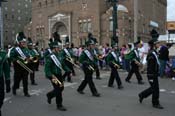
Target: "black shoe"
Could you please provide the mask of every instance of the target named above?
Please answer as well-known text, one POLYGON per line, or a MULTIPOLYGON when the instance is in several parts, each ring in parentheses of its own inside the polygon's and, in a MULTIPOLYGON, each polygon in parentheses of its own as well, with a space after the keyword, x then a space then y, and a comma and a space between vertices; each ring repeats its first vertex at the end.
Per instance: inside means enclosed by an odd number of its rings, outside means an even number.
POLYGON ((143 85, 144 83, 145 82, 139 81, 138 84, 143 85))
POLYGON ((94 93, 93 96, 96 97, 100 97, 100 94, 98 93, 94 93))
POLYGON ((63 106, 57 106, 57 109, 61 111, 67 111, 67 109, 63 106))
POLYGON ((159 104, 157 105, 153 105, 154 108, 160 109, 164 109, 164 107, 159 104))
POLYGON ((35 85, 33 86, 39 85, 37 83, 33 83, 30 85, 35 85))
POLYGON ((51 99, 47 93, 46 97, 47 95, 47 100, 48 104, 51 104, 51 99))
POLYGON ((73 83, 73 81, 71 80, 68 81, 69 83, 73 83))
POLYGON ((113 88, 114 88, 114 85, 108 85, 108 87, 113 88))
POLYGON ((16 95, 16 91, 13 87, 12 91, 13 95, 16 95))
POLYGON ((27 93, 28 94, 23 95, 26 97, 31 97, 31 95, 27 93))
POLYGON ((132 82, 126 79, 124 80, 128 83, 130 83, 132 82))
POLYGON ((125 88, 121 85, 117 87, 119 88, 117 89, 121 89, 125 88))
POLYGON ((81 94, 85 94, 83 91, 79 90, 76 91, 81 94))
POLYGON ((140 96, 142 95, 141 94, 137 95, 139 96, 139 101, 141 104, 144 98, 140 96))
POLYGON ((96 77, 96 79, 101 80, 101 78, 100 77, 96 77))

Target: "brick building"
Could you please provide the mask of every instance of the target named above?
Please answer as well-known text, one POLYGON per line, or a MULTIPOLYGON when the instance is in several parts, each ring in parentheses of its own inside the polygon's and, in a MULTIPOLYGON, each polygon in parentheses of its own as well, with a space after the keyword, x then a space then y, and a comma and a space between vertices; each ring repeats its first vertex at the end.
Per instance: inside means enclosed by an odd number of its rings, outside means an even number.
MULTIPOLYGON (((110 43, 112 35, 112 9, 109 4, 104 0, 32 0, 32 22, 26 26, 25 31, 27 35, 32 37, 35 41, 39 41, 41 47, 47 47, 48 40, 53 32, 57 31, 61 35, 63 42, 66 35, 70 36, 70 41, 74 43, 77 46, 82 44, 86 41, 88 32, 92 32, 97 39, 99 44, 103 44, 107 42, 110 43)), ((160 34, 164 34, 166 29, 167 2, 167 0, 119 0, 118 11, 118 28, 117 34, 119 37, 119 45, 134 41, 134 35, 140 36, 144 41, 148 41, 150 38, 149 34, 152 28, 156 28, 160 34)))
POLYGON ((24 26, 30 22, 31 20, 31 0, 7 0, 7 2, 3 2, 2 5, 3 21, 3 35, 4 45, 5 47, 9 44, 13 45, 15 43, 16 35, 19 31, 23 31, 24 30, 24 26))

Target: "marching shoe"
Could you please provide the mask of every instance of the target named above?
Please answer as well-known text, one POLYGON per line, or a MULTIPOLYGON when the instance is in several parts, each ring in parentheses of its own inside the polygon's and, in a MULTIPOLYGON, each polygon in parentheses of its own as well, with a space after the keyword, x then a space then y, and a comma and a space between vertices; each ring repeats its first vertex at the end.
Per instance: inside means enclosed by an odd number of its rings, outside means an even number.
POLYGON ((131 83, 131 81, 126 79, 124 80, 128 83, 131 83))
POLYGON ((100 94, 98 93, 94 93, 93 96, 96 97, 100 97, 100 94))
POLYGON ((33 86, 39 85, 37 83, 33 83, 30 85, 35 85, 33 86))
POLYGON ((103 78, 97 77, 96 78, 96 79, 101 80, 103 78))
POLYGON ((145 83, 143 81, 139 81, 138 84, 143 85, 145 83))
POLYGON ((28 93, 23 96, 27 97, 31 97, 32 96, 28 93))
POLYGON ((141 104, 144 98, 140 96, 142 95, 141 94, 137 95, 139 96, 139 101, 141 104))
POLYGON ((164 107, 159 104, 157 105, 153 105, 154 108, 160 109, 164 109, 164 107))
POLYGON ((119 88, 117 89, 121 89, 125 88, 121 85, 117 87, 119 88))
POLYGON ((67 111, 67 109, 63 106, 57 106, 57 109, 61 111, 67 111))
POLYGON ((51 99, 47 93, 46 95, 48 104, 51 104, 51 99))
POLYGON ((79 90, 76 91, 81 94, 85 94, 83 91, 79 90))

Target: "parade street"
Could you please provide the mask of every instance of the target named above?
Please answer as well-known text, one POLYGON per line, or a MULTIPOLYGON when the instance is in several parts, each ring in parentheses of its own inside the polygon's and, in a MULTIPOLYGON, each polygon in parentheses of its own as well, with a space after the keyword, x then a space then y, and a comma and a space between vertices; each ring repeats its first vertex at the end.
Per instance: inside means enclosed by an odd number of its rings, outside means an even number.
MULTIPOLYGON (((138 85, 134 75, 131 80, 131 84, 125 82, 124 80, 127 75, 126 71, 119 71, 121 78, 123 83, 124 89, 120 90, 117 87, 116 81, 114 84, 114 88, 107 87, 108 80, 110 73, 109 71, 101 71, 101 76, 102 80, 98 80, 94 78, 95 85, 98 91, 101 95, 101 97, 93 97, 90 90, 88 85, 84 91, 85 93, 83 96, 76 91, 78 87, 84 76, 81 70, 76 69, 76 76, 73 77, 73 83, 69 83, 65 82, 65 88, 63 92, 63 105, 67 108, 67 112, 63 112, 56 109, 55 99, 52 100, 52 105, 47 104, 46 93, 52 89, 50 82, 44 77, 43 67, 40 67, 40 71, 36 73, 36 82, 39 84, 36 86, 31 86, 29 80, 29 92, 31 95, 31 97, 24 97, 22 87, 17 91, 17 95, 13 97, 12 93, 6 95, 4 106, 2 109, 2 115, 5 116, 174 116, 175 112, 175 81, 166 78, 160 79, 160 102, 162 106, 165 106, 163 110, 156 109, 152 107, 151 97, 144 99, 142 104, 139 103, 138 93, 150 86, 147 81, 146 74, 142 74, 145 84, 143 85, 138 85)), ((11 73, 11 77, 14 75, 11 73)))

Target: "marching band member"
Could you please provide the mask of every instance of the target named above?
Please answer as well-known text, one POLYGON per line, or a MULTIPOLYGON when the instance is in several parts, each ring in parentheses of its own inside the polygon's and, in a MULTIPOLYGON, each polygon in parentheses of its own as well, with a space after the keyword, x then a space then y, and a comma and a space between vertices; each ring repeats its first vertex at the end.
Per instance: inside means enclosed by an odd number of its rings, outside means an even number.
POLYGON ((72 79, 71 75, 72 77, 71 73, 75 73, 73 66, 73 62, 74 64, 73 59, 73 57, 72 59, 73 54, 70 49, 69 46, 69 38, 67 35, 66 40, 65 47, 62 51, 62 55, 64 60, 63 60, 65 63, 67 67, 69 67, 70 70, 71 68, 71 72, 65 72, 64 76, 63 74, 64 81, 67 76, 67 80, 68 82, 72 82, 72 81, 71 77, 72 79))
POLYGON ((149 88, 143 91, 139 94, 139 100, 141 104, 143 100, 144 99, 151 95, 152 93, 152 103, 153 107, 158 109, 162 109, 164 108, 160 105, 159 100, 159 84, 158 80, 159 70, 160 64, 157 53, 156 49, 160 46, 159 45, 156 39, 153 39, 148 42, 148 43, 150 47, 150 48, 147 58, 147 75, 150 86, 149 88))
POLYGON ((66 72, 70 72, 70 69, 64 64, 63 59, 61 55, 63 55, 59 52, 61 51, 60 47, 62 46, 59 46, 57 41, 52 41, 54 42, 50 43, 51 48, 52 52, 52 53, 47 56, 45 62, 46 60, 45 65, 45 74, 47 78, 51 81, 53 88, 53 90, 47 93, 47 101, 50 105, 51 103, 52 98, 56 97, 56 99, 57 109, 62 111, 66 111, 66 108, 63 106, 62 101, 63 103, 62 92, 64 88, 62 72, 62 70, 65 70, 66 72))
POLYGON ((35 72, 37 68, 38 65, 37 65, 39 58, 39 54, 33 47, 33 43, 31 39, 32 38, 28 38, 28 45, 27 43, 28 47, 29 53, 31 58, 32 56, 32 58, 29 63, 29 65, 28 63, 29 68, 34 72, 30 74, 30 78, 32 86, 33 85, 37 85, 37 83, 35 81, 35 72))
POLYGON ((86 49, 82 52, 80 56, 79 61, 82 65, 83 70, 85 75, 85 77, 81 84, 80 85, 77 90, 80 94, 84 94, 84 92, 83 91, 87 84, 89 84, 89 86, 93 96, 98 97, 100 97, 100 94, 98 93, 96 88, 94 84, 92 74, 93 76, 93 71, 95 71, 94 67, 95 63, 94 61, 94 57, 92 53, 94 51, 92 51, 94 48, 94 43, 95 45, 94 41, 90 40, 87 43, 86 41, 87 47, 87 49, 86 49))
POLYGON ((143 80, 141 75, 139 71, 139 66, 141 66, 140 59, 138 51, 139 50, 137 49, 142 47, 142 43, 143 42, 139 41, 135 43, 135 49, 134 49, 127 55, 126 59, 130 59, 131 63, 131 69, 128 74, 127 78, 125 80, 126 82, 131 83, 130 80, 133 74, 134 72, 138 81, 138 84, 143 84, 145 83, 141 80, 143 80))
POLYGON ((21 79, 23 82, 23 90, 24 94, 26 97, 30 97, 30 94, 28 92, 28 75, 29 71, 31 73, 33 72, 28 68, 27 64, 30 57, 30 55, 27 48, 26 47, 26 41, 25 36, 23 32, 21 32, 17 34, 16 41, 18 45, 12 49, 10 55, 10 59, 12 60, 14 68, 14 82, 12 90, 14 96, 15 94, 16 96, 16 91, 19 87, 21 79))
POLYGON ((10 69, 9 64, 7 59, 7 55, 5 51, 1 50, 0 51, 0 116, 1 116, 1 107, 2 107, 5 96, 5 91, 4 93, 5 86, 6 84, 6 92, 9 93, 11 89, 10 86, 10 69))
POLYGON ((123 88, 122 83, 117 70, 118 69, 121 67, 118 54, 117 52, 119 51, 117 51, 118 45, 116 44, 111 46, 113 47, 112 51, 108 54, 107 58, 107 61, 110 67, 111 67, 111 71, 110 78, 108 83, 108 87, 113 87, 114 80, 115 78, 118 85, 118 89, 122 89, 123 88))

